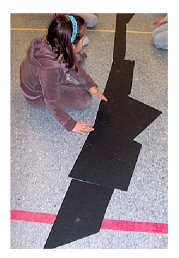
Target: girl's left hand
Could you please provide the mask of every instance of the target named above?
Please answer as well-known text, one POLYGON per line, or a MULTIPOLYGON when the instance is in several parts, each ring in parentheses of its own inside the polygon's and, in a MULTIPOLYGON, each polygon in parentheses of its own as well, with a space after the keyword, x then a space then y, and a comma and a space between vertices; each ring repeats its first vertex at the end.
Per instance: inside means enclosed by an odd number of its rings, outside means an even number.
POLYGON ((100 99, 103 100, 108 101, 106 97, 101 93, 99 91, 97 87, 94 86, 89 89, 89 90, 93 98, 94 94, 95 95, 100 99))

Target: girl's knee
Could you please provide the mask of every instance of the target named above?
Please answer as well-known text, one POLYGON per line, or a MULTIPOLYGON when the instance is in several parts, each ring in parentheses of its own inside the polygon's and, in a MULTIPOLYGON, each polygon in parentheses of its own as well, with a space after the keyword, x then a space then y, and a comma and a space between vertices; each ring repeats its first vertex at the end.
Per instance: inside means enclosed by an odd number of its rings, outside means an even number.
POLYGON ((84 109, 90 106, 91 106, 92 102, 92 98, 90 94, 89 97, 87 94, 84 99, 82 104, 83 108, 81 109, 84 109))
POLYGON ((87 94, 80 99, 80 103, 78 104, 78 108, 76 109, 81 110, 82 110, 88 107, 92 104, 92 96, 89 94, 87 94))

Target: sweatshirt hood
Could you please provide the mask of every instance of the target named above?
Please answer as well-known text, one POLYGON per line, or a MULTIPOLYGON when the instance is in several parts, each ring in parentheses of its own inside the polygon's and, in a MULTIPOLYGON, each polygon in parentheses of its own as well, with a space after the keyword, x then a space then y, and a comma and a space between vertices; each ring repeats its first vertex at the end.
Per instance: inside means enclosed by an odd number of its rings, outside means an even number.
POLYGON ((37 40, 33 41, 32 45, 29 49, 27 53, 27 57, 30 63, 34 65, 39 66, 46 69, 59 68, 61 68, 61 63, 59 59, 55 60, 53 59, 57 56, 56 55, 52 50, 52 47, 46 43, 46 38, 41 39, 43 40, 37 40))

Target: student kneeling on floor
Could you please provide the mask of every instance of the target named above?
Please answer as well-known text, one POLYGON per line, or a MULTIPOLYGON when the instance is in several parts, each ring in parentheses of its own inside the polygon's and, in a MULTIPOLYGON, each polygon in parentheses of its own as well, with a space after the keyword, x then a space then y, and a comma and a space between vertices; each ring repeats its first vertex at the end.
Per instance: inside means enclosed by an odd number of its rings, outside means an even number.
POLYGON ((152 35, 153 38, 154 44, 157 48, 162 49, 168 50, 168 15, 165 15, 167 16, 163 18, 154 22, 153 25, 154 25, 157 27, 153 30, 152 35))
POLYGON ((80 65, 86 57, 86 53, 80 54, 79 52, 83 46, 83 41, 86 35, 86 24, 83 18, 76 16, 60 15, 53 19, 49 27, 47 36, 41 40, 35 40, 32 44, 27 53, 27 57, 23 62, 20 68, 20 82, 23 94, 28 103, 36 107, 47 107, 56 120, 69 131, 73 131, 84 135, 88 132, 93 131, 93 123, 84 121, 75 121, 66 111, 66 109, 72 109, 81 110, 91 105, 93 96, 95 95, 101 99, 107 101, 106 97, 100 93, 95 82, 93 80, 80 65), (79 84, 74 84, 65 77, 69 74, 78 80, 79 84))

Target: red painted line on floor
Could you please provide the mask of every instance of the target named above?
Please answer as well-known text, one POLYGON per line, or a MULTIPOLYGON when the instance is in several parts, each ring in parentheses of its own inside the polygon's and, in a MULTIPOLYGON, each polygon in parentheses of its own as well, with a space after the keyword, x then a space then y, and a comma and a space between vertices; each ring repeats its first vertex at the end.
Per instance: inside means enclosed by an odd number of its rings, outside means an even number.
MULTIPOLYGON (((115 220, 104 219, 101 226, 101 229, 112 230, 119 231, 140 232, 151 233, 168 234, 168 224, 164 223, 160 223, 142 222, 131 221, 115 220)), ((55 220, 56 216, 55 214, 31 212, 16 210, 11 210, 11 220, 17 220, 31 222, 44 223, 49 224, 53 224, 55 220)))
POLYGON ((104 219, 102 223, 101 229, 116 230, 121 231, 140 232, 153 233, 168 234, 168 224, 162 223, 141 222, 131 221, 113 220, 108 220, 104 219))
POLYGON ((11 210, 11 220, 18 220, 30 222, 36 222, 40 223, 53 224, 56 218, 56 215, 54 214, 43 213, 31 212, 16 210, 11 210))

